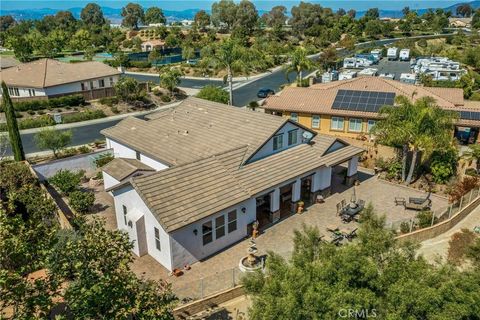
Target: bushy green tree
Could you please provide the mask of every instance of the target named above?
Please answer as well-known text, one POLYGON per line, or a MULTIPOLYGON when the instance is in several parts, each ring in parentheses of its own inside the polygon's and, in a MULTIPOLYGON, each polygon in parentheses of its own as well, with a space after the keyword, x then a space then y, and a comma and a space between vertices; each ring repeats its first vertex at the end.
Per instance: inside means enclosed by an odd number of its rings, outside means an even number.
POLYGON ((456 147, 452 147, 447 149, 441 150, 435 150, 432 154, 430 161, 430 168, 433 178, 436 183, 446 183, 451 177, 455 175, 458 162, 458 151, 456 147))
POLYGON ((177 68, 170 68, 160 74, 160 86, 168 90, 173 96, 174 89, 180 84, 181 80, 181 76, 183 76, 183 73, 177 68))
POLYGON ((205 30, 210 24, 211 21, 210 16, 205 10, 200 10, 195 14, 194 18, 194 22, 197 27, 201 30, 205 30))
POLYGON ((259 18, 258 13, 256 9, 254 4, 248 0, 242 0, 238 5, 236 10, 235 21, 233 27, 233 35, 242 39, 253 34, 254 30, 258 27, 259 18))
POLYGON ((84 191, 76 190, 78 191, 74 191, 69 194, 69 204, 76 212, 81 213, 87 213, 91 209, 93 205, 95 200, 95 196, 93 192, 89 191, 84 191))
POLYGON ((99 5, 95 3, 89 3, 82 9, 80 17, 82 21, 87 25, 102 25, 106 22, 101 9, 99 5))
POLYGON ((34 139, 37 146, 41 149, 48 149, 52 151, 55 158, 58 158, 60 152, 64 149, 71 143, 73 134, 71 130, 64 130, 62 131, 50 128, 44 128, 34 135, 34 139))
POLYGON ((136 79, 128 77, 122 77, 115 85, 115 90, 116 94, 121 100, 129 103, 140 100, 143 100, 145 93, 140 86, 140 85, 136 79))
POLYGON ((166 23, 166 19, 163 12, 161 8, 155 7, 150 7, 145 11, 145 15, 144 19, 146 24, 160 24, 158 23, 164 24, 166 23))
POLYGON ((211 10, 211 19, 213 24, 217 27, 224 27, 229 31, 233 26, 236 20, 236 16, 237 6, 233 0, 221 0, 218 2, 213 2, 211 10))
POLYGON ((211 101, 227 104, 229 100, 229 97, 228 92, 219 87, 212 85, 206 85, 208 86, 204 86, 198 93, 196 97, 211 101))
POLYGON ((123 17, 122 24, 122 26, 128 27, 137 30, 140 23, 144 23, 145 19, 144 11, 143 9, 139 4, 135 3, 129 3, 124 7, 122 9, 121 16, 123 17))
POLYGON ((48 182, 54 186, 64 194, 68 195, 78 190, 82 179, 85 173, 84 171, 73 172, 69 170, 60 169, 59 171, 55 173, 52 177, 48 179, 48 182))

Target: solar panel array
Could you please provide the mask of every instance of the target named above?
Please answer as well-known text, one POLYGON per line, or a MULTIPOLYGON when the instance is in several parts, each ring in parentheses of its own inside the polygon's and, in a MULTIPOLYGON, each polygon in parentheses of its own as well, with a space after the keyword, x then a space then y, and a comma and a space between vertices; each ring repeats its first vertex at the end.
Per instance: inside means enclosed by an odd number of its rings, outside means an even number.
POLYGON ((480 112, 462 111, 460 111, 460 119, 467 120, 480 120, 480 112))
POLYGON ((387 105, 394 106, 395 93, 389 92, 362 91, 352 90, 338 90, 336 97, 332 106, 333 109, 356 111, 368 112, 377 113, 383 105, 387 105))

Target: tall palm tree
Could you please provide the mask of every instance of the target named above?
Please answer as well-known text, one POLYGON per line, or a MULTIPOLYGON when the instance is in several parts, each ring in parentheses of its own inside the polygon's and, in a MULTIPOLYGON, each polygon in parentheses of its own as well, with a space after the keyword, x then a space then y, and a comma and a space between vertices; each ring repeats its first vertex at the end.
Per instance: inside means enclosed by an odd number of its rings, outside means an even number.
POLYGON ((289 73, 294 71, 298 74, 296 76, 297 84, 300 84, 302 79, 302 71, 306 69, 307 70, 312 68, 314 64, 307 56, 306 50, 302 47, 297 47, 293 52, 289 54, 289 63, 285 65, 284 69, 286 74, 287 78, 289 73))
POLYGON ((235 41, 229 38, 217 44, 213 44, 204 48, 201 52, 202 62, 203 64, 217 68, 224 68, 227 72, 226 79, 229 85, 229 105, 233 105, 233 81, 234 71, 242 70, 248 72, 251 66, 252 61, 246 48, 235 41))
POLYGON ((434 150, 449 147, 453 142, 453 138, 452 134, 454 127, 454 121, 458 116, 456 112, 442 109, 436 105, 434 99, 427 97, 419 99, 413 103, 406 97, 401 96, 396 99, 396 106, 385 106, 380 111, 380 115, 384 118, 378 122, 373 129, 374 133, 382 143, 395 146, 402 146, 403 150, 402 163, 402 179, 407 184, 411 183, 417 163, 419 152, 428 157, 434 150), (407 176, 405 177, 406 172, 407 154, 407 150, 413 154, 407 176))

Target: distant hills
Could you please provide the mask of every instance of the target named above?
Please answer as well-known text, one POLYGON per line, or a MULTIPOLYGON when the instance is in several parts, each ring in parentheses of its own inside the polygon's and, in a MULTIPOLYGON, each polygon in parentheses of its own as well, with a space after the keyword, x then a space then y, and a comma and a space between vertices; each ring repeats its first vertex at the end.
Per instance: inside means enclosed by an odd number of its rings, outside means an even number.
MULTIPOLYGON (((44 9, 29 9, 7 10, 2 10, 1 15, 12 15, 16 20, 40 19, 47 15, 51 15, 56 13, 59 9, 42 8, 44 9)), ((177 21, 185 19, 193 19, 195 13, 200 9, 189 9, 180 11, 163 10, 168 21, 177 21)), ((101 6, 105 17, 113 23, 120 23, 122 19, 121 14, 121 9, 101 6)), ((383 10, 380 8, 379 12, 381 17, 386 17, 399 18, 403 16, 402 10, 383 10)), ((476 0, 471 2, 463 2, 442 9, 452 12, 454 16, 458 6, 464 3, 468 3, 475 9, 480 8, 480 0, 476 0)), ((78 7, 74 7, 69 9, 76 18, 79 18, 82 8, 78 7)), ((429 9, 420 9, 416 10, 420 15, 424 13, 429 9)), ((366 11, 357 11, 357 17, 362 17, 366 11)), ((267 11, 259 10, 259 15, 261 15, 267 11)))

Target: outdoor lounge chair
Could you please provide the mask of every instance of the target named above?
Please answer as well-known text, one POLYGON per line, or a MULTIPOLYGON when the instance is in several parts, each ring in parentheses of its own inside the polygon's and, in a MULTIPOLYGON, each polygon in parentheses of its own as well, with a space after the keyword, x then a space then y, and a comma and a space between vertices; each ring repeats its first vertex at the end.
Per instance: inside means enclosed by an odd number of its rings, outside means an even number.
POLYGON ((431 208, 432 201, 428 197, 426 198, 416 198, 410 197, 408 202, 405 202, 405 209, 417 210, 419 211, 426 210, 431 208))

